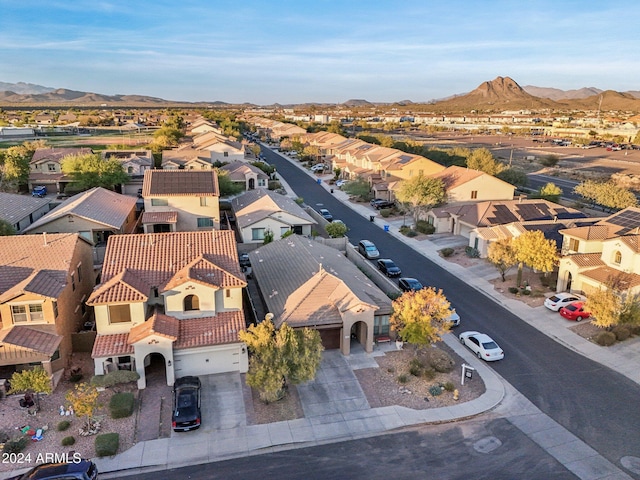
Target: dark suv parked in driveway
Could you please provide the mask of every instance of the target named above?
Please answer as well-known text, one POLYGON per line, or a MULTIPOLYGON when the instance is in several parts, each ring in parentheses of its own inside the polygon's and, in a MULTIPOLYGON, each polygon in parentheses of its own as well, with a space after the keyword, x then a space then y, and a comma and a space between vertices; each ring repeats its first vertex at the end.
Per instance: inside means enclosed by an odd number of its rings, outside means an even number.
POLYGON ((201 383, 199 378, 195 376, 186 376, 176 379, 173 390, 173 406, 172 427, 174 431, 187 431, 199 428, 201 424, 201 383))
POLYGON ((395 206, 395 202, 377 198, 370 201, 371 206, 372 206, 377 210, 379 210, 385 208, 391 208, 395 206))

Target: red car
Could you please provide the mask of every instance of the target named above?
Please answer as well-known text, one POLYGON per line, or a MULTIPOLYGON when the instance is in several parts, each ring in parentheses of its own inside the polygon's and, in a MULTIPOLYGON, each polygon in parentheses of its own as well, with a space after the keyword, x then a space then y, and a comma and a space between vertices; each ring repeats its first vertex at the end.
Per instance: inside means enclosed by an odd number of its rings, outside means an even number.
POLYGON ((561 316, 569 320, 576 321, 578 322, 582 320, 590 317, 590 313, 584 310, 584 302, 574 302, 558 310, 561 316))

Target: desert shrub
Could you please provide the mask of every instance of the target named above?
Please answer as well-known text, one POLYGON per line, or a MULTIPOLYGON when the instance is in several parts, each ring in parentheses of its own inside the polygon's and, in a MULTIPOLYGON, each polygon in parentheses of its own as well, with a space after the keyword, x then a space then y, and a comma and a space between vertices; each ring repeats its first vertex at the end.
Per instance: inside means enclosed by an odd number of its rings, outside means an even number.
POLYGON ((418 234, 419 233, 414 230, 409 230, 406 235, 407 237, 412 238, 417 236, 418 234))
POLYGON ((429 381, 435 379, 436 375, 437 375, 436 371, 432 368, 425 368, 422 373, 422 377, 427 380, 429 381))
POLYGON ((524 289, 522 292, 522 294, 527 295, 531 295, 531 290, 527 289, 524 289))
POLYGON ((116 454, 118 450, 119 446, 119 433, 108 433, 106 434, 101 434, 96 436, 95 441, 95 445, 96 455, 99 457, 112 456, 116 454))
POLYGON ((429 391, 432 396, 437 396, 441 395, 442 391, 442 387, 438 384, 439 385, 434 385, 429 388, 429 391))
POLYGON ((61 441, 61 445, 64 446, 69 446, 74 445, 76 441, 74 436, 68 436, 66 437, 64 437, 61 441))
POLYGON ((617 341, 623 341, 627 339, 628 339, 631 334, 630 330, 627 327, 623 326, 615 326, 612 331, 616 337, 617 341))
POLYGON ((384 208, 380 210, 380 215, 384 218, 388 218, 391 214, 392 210, 388 208, 384 208))
POLYGON ((133 414, 134 409, 135 399, 133 393, 129 392, 125 392, 123 393, 117 393, 112 396, 110 400, 109 406, 111 417, 115 419, 128 417, 133 414))
POLYGON ((407 235, 408 232, 412 230, 411 229, 408 225, 403 225, 399 228, 399 232, 404 235, 407 235))
POLYGON ((640 335, 640 325, 635 325, 631 326, 626 326, 629 328, 632 335, 640 335))
POLYGON ((302 205, 304 203, 304 199, 302 197, 298 197, 294 200, 298 205, 302 205))
POLYGON ((480 252, 479 250, 475 248, 470 246, 466 246, 465 249, 465 253, 468 257, 473 258, 479 258, 480 256, 480 252))
POLYGON ((69 381, 72 383, 76 383, 82 380, 83 376, 83 374, 81 373, 75 373, 77 374, 73 374, 69 377, 69 381))
POLYGON ((425 363, 431 367, 435 372, 442 373, 448 373, 452 371, 455 365, 453 358, 446 352, 438 348, 429 348, 425 353, 424 357, 425 363))
POLYGON ((509 287, 508 291, 513 294, 517 294, 519 291, 520 290, 516 287, 509 287))
POLYGON ((403 384, 408 382, 409 380, 409 378, 407 374, 400 374, 397 378, 397 380, 398 382, 403 384))
POLYGON ((104 375, 97 375, 93 377, 90 382, 92 386, 101 387, 111 387, 118 384, 127 383, 139 380, 139 375, 137 372, 126 370, 117 370, 104 375))
POLYGON ((60 431, 65 431, 69 428, 71 424, 69 421, 65 420, 64 421, 60 421, 57 425, 57 430, 60 431))
POLYGON ((455 250, 452 248, 444 248, 439 251, 442 257, 448 257, 454 254, 455 250))
POLYGON ((0 431, 0 443, 5 443, 10 439, 10 435, 6 432, 4 431, 0 431))
POLYGON ((605 346, 609 346, 613 345, 616 341, 616 335, 612 332, 607 331, 603 331, 594 336, 594 340, 598 345, 605 346))
POLYGON ((455 389, 455 387, 453 383, 451 382, 447 382, 443 385, 445 390, 449 392, 453 392, 455 389))
POLYGON ((26 447, 28 443, 28 436, 20 436, 22 437, 12 439, 5 442, 3 449, 3 453, 11 454, 12 453, 18 453, 23 451, 26 447))
POLYGON ((415 230, 420 233, 427 234, 433 234, 435 231, 435 227, 424 220, 418 220, 416 223, 415 230))
POLYGON ((413 358, 410 363, 410 367, 409 370, 410 374, 414 376, 419 377, 423 374, 424 366, 420 360, 416 358, 413 358))

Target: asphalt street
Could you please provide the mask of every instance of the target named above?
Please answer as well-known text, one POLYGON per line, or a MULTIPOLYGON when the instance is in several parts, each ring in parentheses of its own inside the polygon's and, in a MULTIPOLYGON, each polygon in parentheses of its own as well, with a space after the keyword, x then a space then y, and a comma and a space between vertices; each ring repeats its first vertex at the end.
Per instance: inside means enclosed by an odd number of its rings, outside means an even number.
POLYGON ((348 234, 352 244, 364 238, 374 241, 383 256, 392 258, 403 271, 403 276, 416 276, 423 284, 441 288, 462 318, 461 330, 479 330, 492 336, 505 351, 505 360, 491 364, 493 368, 543 412, 555 420, 616 465, 620 466, 620 459, 626 455, 640 456, 640 410, 633 399, 640 399, 640 386, 625 377, 566 348, 530 326, 471 286, 430 261, 341 203, 308 175, 275 152, 264 148, 266 160, 277 167, 278 172, 305 202, 313 208, 328 208, 335 218, 343 220, 350 229, 348 234))

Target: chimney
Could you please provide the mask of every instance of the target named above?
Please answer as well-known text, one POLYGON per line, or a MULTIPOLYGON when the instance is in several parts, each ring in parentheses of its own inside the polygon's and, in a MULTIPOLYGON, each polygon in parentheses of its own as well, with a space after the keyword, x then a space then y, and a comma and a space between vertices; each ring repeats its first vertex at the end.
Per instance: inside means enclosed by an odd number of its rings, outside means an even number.
POLYGON ((557 223, 558 217, 557 215, 554 215, 553 219, 553 223, 557 223))
POLYGON ((47 239, 47 233, 45 232, 43 232, 43 244, 46 248, 48 246, 47 239))

